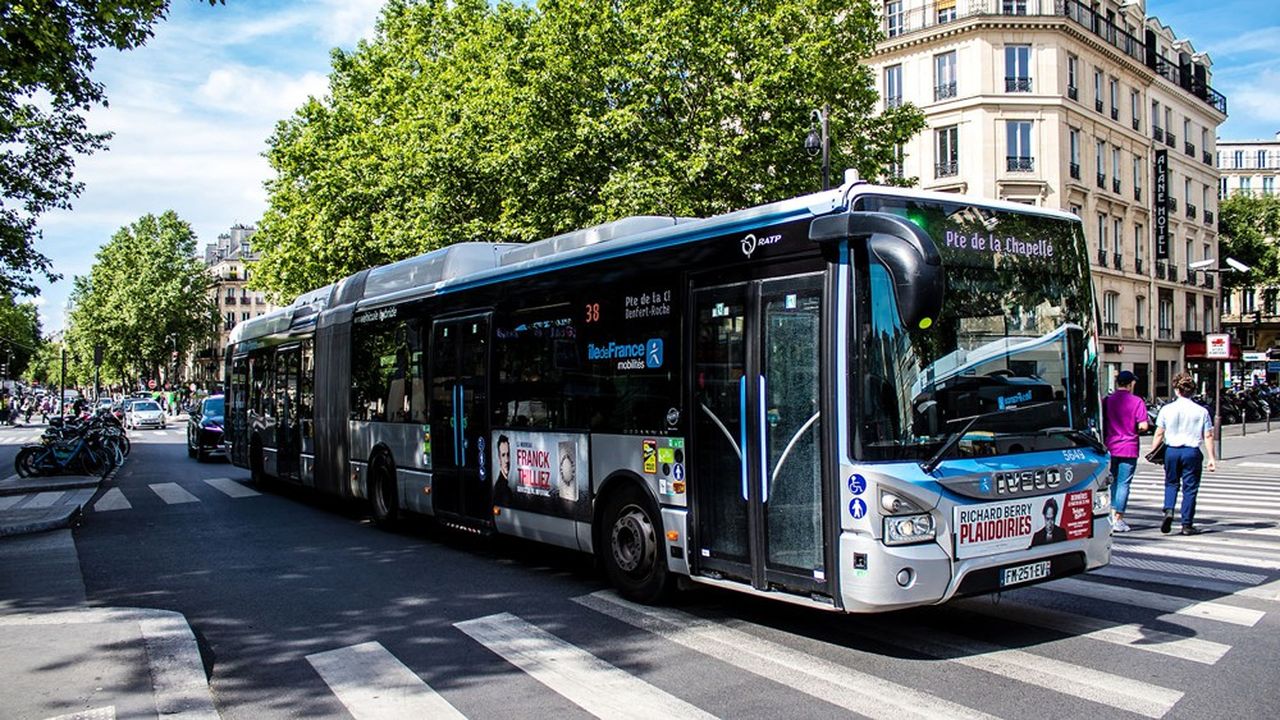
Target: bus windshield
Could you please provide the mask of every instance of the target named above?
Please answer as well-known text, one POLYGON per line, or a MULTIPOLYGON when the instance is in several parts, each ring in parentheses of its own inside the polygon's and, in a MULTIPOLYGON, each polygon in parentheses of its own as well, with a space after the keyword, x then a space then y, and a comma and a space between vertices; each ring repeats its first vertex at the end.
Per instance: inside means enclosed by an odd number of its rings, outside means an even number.
POLYGON ((1094 309, 1087 250, 1078 221, 918 199, 864 198, 859 209, 892 213, 911 220, 931 234, 942 256, 946 282, 942 313, 927 327, 905 328, 896 311, 894 281, 886 268, 870 257, 861 287, 860 366, 852 406, 857 408, 859 457, 868 460, 925 460, 944 450, 946 456, 998 455, 1096 444, 1098 417, 1097 356, 1093 331, 1094 309))

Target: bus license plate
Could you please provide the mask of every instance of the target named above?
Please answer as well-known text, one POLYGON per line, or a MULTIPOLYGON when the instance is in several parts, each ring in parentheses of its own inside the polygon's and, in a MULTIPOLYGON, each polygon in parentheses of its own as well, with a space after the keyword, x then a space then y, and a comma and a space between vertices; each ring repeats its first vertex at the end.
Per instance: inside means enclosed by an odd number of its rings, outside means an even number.
POLYGON ((1003 570, 1000 583, 1002 587, 1033 581, 1049 577, 1051 573, 1051 562, 1047 560, 1009 568, 1003 570))

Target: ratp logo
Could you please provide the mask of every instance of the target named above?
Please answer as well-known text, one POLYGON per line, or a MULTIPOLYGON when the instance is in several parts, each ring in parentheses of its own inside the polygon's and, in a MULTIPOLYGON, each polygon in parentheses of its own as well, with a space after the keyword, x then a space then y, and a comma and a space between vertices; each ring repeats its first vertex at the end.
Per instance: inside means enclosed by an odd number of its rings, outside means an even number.
POLYGON ((744 255, 749 259, 757 246, 757 237, 753 234, 748 234, 741 240, 741 248, 744 255))

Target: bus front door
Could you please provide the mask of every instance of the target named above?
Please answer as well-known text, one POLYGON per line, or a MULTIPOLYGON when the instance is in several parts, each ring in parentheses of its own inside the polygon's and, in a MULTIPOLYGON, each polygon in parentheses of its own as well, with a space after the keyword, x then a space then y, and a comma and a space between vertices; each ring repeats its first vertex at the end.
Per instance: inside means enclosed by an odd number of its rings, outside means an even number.
POLYGON ((695 516, 695 572, 747 581, 760 590, 779 586, 797 592, 825 592, 828 587, 824 525, 820 411, 823 285, 823 273, 810 273, 698 288, 691 291, 694 421, 689 477, 695 516))
POLYGON ((431 375, 430 425, 432 442, 432 505, 438 515, 483 523, 492 522, 491 495, 486 470, 489 409, 488 405, 489 315, 474 315, 437 321, 433 325, 430 353, 431 375))
POLYGON ((300 445, 300 429, 297 411, 300 349, 298 345, 278 351, 275 365, 277 401, 277 424, 276 429, 277 451, 277 477, 297 480, 300 445))

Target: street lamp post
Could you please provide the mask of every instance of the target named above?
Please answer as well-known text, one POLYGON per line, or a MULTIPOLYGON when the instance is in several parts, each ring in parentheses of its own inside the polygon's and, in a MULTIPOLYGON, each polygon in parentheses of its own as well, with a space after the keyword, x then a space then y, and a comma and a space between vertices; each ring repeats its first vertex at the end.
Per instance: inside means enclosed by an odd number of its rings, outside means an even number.
MULTIPOLYGON (((1222 330, 1221 319, 1224 313, 1224 306, 1223 302, 1225 291, 1223 279, 1223 274, 1228 271, 1250 272, 1252 268, 1232 258, 1224 258, 1228 268, 1217 267, 1217 258, 1207 258, 1187 265, 1189 270, 1201 270, 1218 276, 1217 288, 1218 292, 1217 311, 1219 320, 1217 329, 1222 330)), ((1223 377, 1221 359, 1214 362, 1215 370, 1214 407, 1214 432, 1218 458, 1222 459, 1222 429, 1220 397, 1223 377)), ((1241 415, 1242 429, 1242 435, 1244 428, 1244 418, 1243 411, 1241 415)))
POLYGON ((818 127, 812 127, 805 140, 805 149, 812 157, 821 153, 822 173, 822 190, 830 190, 830 149, 829 126, 829 115, 830 107, 825 103, 821 109, 812 111, 812 119, 818 127))

